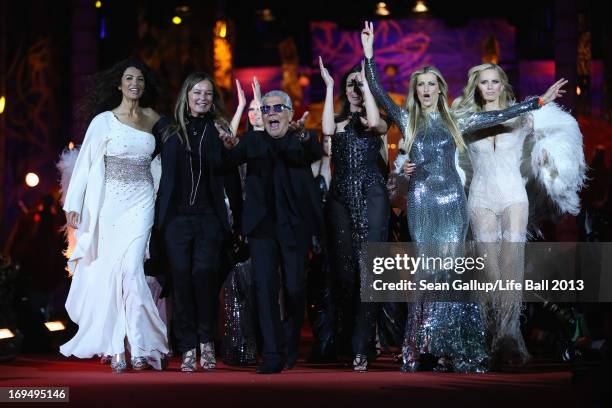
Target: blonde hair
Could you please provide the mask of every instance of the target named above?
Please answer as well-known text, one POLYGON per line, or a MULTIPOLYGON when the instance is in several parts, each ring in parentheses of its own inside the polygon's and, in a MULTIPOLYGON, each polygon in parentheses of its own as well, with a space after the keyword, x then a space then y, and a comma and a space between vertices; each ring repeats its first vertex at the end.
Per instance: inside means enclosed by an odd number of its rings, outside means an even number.
POLYGON ((477 86, 480 74, 487 70, 495 70, 498 74, 503 88, 499 96, 500 107, 505 108, 514 102, 514 94, 505 72, 498 64, 487 63, 472 67, 468 72, 468 81, 463 90, 462 96, 458 97, 452 104, 453 110, 460 112, 467 112, 465 111, 477 112, 482 111, 485 102, 477 86))
POLYGON ((445 124, 453 137, 455 144, 459 150, 464 150, 465 144, 462 135, 451 113, 448 103, 448 86, 441 73, 437 68, 430 66, 425 66, 411 74, 409 92, 406 99, 405 108, 409 114, 408 129, 408 134, 405 138, 403 147, 406 153, 410 152, 411 147, 420 124, 424 119, 422 108, 416 91, 417 87, 417 80, 419 75, 430 73, 436 76, 440 93, 437 102, 437 108, 442 120, 445 124))

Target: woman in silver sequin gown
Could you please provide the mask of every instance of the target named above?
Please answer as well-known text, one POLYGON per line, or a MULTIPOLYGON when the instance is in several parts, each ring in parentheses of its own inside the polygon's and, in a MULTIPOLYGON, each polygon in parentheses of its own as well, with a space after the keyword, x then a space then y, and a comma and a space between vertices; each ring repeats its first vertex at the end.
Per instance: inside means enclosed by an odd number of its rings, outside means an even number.
POLYGON ((328 200, 329 236, 333 273, 335 277, 333 286, 334 304, 337 312, 336 323, 336 343, 340 354, 353 353, 353 366, 356 371, 367 371, 367 352, 375 331, 377 303, 361 302, 360 287, 364 274, 362 262, 364 254, 362 244, 368 242, 386 242, 388 233, 389 203, 384 177, 379 167, 380 150, 385 147, 380 136, 387 131, 386 121, 382 120, 373 97, 362 77, 361 67, 355 67, 344 75, 340 88, 343 105, 342 111, 334 117, 333 106, 333 80, 320 59, 321 73, 327 88, 322 124, 324 135, 332 135, 332 161, 333 173, 328 200))
MULTIPOLYGON (((432 256, 441 256, 428 251, 445 243, 464 243, 468 227, 467 201, 460 178, 455 166, 455 149, 465 147, 461 134, 496 125, 530 110, 538 108, 542 98, 533 98, 502 111, 473 113, 455 119, 448 108, 446 83, 438 70, 432 67, 426 67, 412 74, 405 110, 395 104, 381 86, 373 56, 373 25, 368 22, 362 32, 367 80, 378 103, 399 127, 404 137, 404 148, 409 157, 403 168, 412 174, 409 183, 407 216, 411 239, 432 256)), ((405 332, 402 371, 415 371, 419 369, 419 354, 428 353, 438 358, 437 371, 481 372, 487 370, 488 358, 485 342, 485 329, 479 304, 452 302, 424 302, 410 304, 405 332)), ((559 91, 552 86, 543 99, 548 100, 559 91)))
POLYGON ((101 75, 95 86, 97 100, 92 108, 93 114, 99 113, 91 121, 75 164, 64 205, 69 226, 76 228, 76 244, 68 263, 73 277, 66 305, 69 317, 80 326, 75 336, 60 348, 62 355, 89 358, 95 355, 113 355, 111 366, 116 373, 126 370, 125 345, 127 340, 133 369, 162 368, 168 351, 166 328, 160 317, 145 278, 143 266, 147 244, 152 226, 155 201, 154 185, 150 165, 156 142, 151 130, 159 116, 151 109, 140 107, 141 99, 147 100, 147 87, 154 91, 147 66, 136 60, 126 60, 101 75))

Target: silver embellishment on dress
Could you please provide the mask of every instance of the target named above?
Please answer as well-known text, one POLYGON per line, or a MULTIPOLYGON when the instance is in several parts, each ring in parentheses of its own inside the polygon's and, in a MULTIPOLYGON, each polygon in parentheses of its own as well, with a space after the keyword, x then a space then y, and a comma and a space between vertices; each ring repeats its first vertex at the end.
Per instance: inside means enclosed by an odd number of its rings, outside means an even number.
POLYGON ((153 179, 150 168, 151 159, 149 156, 145 157, 130 157, 130 158, 111 156, 105 156, 105 181, 114 181, 124 183, 133 183, 142 182, 153 183, 153 179))

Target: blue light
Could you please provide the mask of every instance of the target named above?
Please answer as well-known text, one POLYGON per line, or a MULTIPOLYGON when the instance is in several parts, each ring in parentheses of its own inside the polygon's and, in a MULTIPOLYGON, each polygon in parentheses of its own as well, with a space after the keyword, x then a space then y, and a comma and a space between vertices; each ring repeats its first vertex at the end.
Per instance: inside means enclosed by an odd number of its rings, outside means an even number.
POLYGON ((104 39, 106 36, 105 17, 101 17, 100 26, 100 32, 99 34, 101 39, 104 39))

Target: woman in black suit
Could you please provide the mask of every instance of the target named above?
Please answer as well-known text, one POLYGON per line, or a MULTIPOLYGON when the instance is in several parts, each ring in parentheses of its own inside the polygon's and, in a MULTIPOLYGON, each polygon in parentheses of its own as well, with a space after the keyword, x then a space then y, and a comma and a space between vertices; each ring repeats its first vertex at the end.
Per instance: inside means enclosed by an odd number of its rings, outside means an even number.
MULTIPOLYGON (((228 129, 228 124, 218 91, 211 77, 203 73, 196 72, 189 75, 184 81, 175 107, 174 121, 164 117, 155 125, 154 132, 163 141, 161 150, 162 172, 156 205, 155 223, 171 271, 173 303, 173 327, 178 350, 182 355, 181 372, 196 372, 197 348, 199 342, 200 354, 200 365, 205 371, 215 368, 214 334, 218 309, 218 297, 220 277, 221 254, 226 240, 230 235, 231 230, 226 203, 225 185, 229 169, 222 164, 222 142, 219 138, 219 128, 228 129)), ((228 196, 238 198, 233 203, 234 219, 238 221, 241 204, 240 180, 235 168, 235 183, 227 192, 228 196)))

